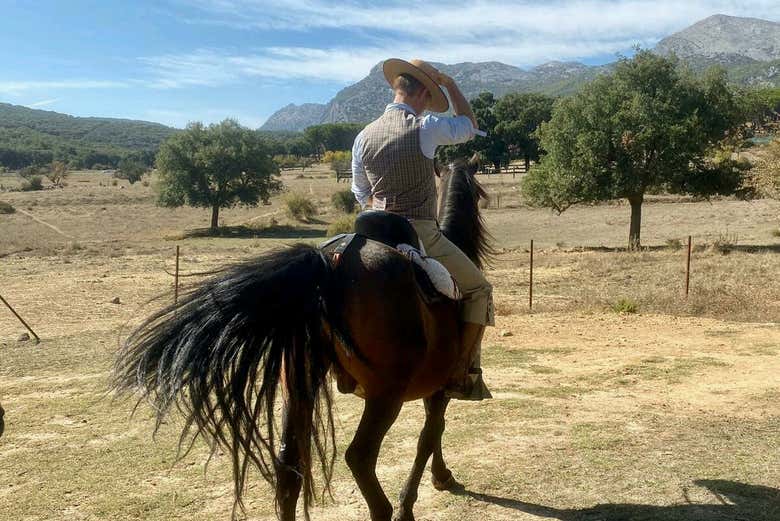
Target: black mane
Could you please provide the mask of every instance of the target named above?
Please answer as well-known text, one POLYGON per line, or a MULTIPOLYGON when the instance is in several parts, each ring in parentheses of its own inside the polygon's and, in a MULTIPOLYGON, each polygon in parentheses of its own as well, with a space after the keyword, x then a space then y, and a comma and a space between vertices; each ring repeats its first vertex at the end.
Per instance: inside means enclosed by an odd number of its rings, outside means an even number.
POLYGON ((479 199, 487 199, 487 194, 477 181, 474 175, 476 171, 476 162, 459 159, 449 164, 443 173, 441 190, 444 201, 439 219, 442 233, 446 237, 462 251, 481 269, 495 252, 491 243, 492 238, 486 229, 484 220, 479 211, 479 199))

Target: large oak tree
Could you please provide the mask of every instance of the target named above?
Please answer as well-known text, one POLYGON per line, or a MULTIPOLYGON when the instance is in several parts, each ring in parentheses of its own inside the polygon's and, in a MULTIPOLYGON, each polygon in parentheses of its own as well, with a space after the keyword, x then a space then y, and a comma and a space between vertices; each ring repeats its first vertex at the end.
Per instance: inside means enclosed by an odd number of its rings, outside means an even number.
POLYGON ((207 126, 197 122, 189 124, 186 130, 171 137, 162 144, 156 158, 156 164, 159 174, 159 203, 165 206, 180 206, 186 204, 197 207, 212 208, 211 227, 217 229, 220 209, 240 204, 254 205, 261 201, 266 202, 272 194, 281 190, 282 185, 278 177, 278 168, 272 159, 266 143, 256 132, 240 126, 237 122, 228 119, 220 123, 207 126))
POLYGON ((702 196, 733 193, 739 189, 743 174, 741 165, 727 158, 714 161, 714 147, 744 119, 723 71, 713 70, 698 78, 682 68, 675 57, 663 57, 640 49, 633 58, 620 60, 612 74, 599 77, 574 96, 560 100, 555 106, 551 120, 541 125, 539 132, 541 148, 547 153, 523 181, 523 192, 529 203, 552 208, 560 212, 575 204, 623 198, 628 200, 631 210, 629 237, 629 249, 639 248, 642 206, 646 193, 661 191, 702 196))

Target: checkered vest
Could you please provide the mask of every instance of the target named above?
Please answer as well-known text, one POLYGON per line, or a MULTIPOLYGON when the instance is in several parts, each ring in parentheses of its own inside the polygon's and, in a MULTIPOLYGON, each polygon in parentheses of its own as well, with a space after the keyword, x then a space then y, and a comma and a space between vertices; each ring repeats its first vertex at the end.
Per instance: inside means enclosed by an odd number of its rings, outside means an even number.
POLYGON ((403 110, 394 109, 387 111, 364 129, 363 134, 361 156, 363 165, 372 189, 373 207, 396 213, 411 219, 434 220, 436 216, 436 190, 433 160, 426 157, 421 151, 419 134, 420 120, 410 113, 403 110))

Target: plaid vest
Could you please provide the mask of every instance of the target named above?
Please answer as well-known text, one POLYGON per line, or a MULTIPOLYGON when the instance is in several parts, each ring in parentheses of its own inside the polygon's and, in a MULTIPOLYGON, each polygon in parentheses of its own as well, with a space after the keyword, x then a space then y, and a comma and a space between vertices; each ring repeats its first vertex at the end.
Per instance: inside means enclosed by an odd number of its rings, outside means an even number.
POLYGON ((381 116, 366 127, 363 132, 361 155, 363 165, 372 190, 373 208, 389 211, 411 219, 432 220, 436 219, 436 189, 433 159, 428 158, 421 152, 419 135, 420 120, 404 110, 393 109, 387 111, 381 116))

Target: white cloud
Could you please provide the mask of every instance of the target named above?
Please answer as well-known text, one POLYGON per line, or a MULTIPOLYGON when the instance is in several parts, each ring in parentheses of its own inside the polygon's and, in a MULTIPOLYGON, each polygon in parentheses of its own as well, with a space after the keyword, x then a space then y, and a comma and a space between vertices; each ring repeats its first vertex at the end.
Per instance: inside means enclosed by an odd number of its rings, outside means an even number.
POLYGON ((229 24, 239 28, 310 30, 319 28, 379 30, 414 36, 427 41, 460 41, 471 38, 489 38, 497 34, 508 34, 528 43, 538 36, 586 41, 591 39, 662 36, 685 27, 696 21, 716 13, 780 19, 777 0, 731 1, 727 0, 564 0, 547 2, 496 0, 436 0, 412 4, 409 0, 391 1, 383 5, 373 5, 351 1, 297 0, 180 0, 208 14, 208 18, 196 19, 202 23, 229 24))
POLYGON ((343 31, 345 43, 357 35, 362 43, 325 48, 303 47, 273 47, 246 54, 227 53, 214 50, 148 59, 158 77, 157 86, 212 85, 234 82, 250 77, 259 78, 328 80, 346 83, 358 80, 367 74, 371 66, 391 56, 416 57, 447 63, 494 60, 525 67, 553 60, 578 60, 624 52, 637 44, 650 48, 662 38, 714 13, 780 19, 777 0, 736 1, 722 0, 562 0, 549 2, 496 0, 435 0, 414 4, 406 0, 392 0, 384 5, 359 3, 353 0, 178 0, 207 15, 191 22, 220 24, 242 29, 272 31, 281 29, 313 32, 318 29, 338 29, 343 31))
POLYGON ((28 104, 26 106, 30 108, 34 108, 46 106, 53 104, 57 102, 61 101, 61 98, 56 98, 52 99, 49 99, 43 100, 28 104))
POLYGON ((129 82, 117 81, 89 80, 55 80, 53 81, 0 81, 0 93, 7 94, 18 94, 23 92, 32 91, 67 89, 98 89, 121 88, 130 86, 129 82))

